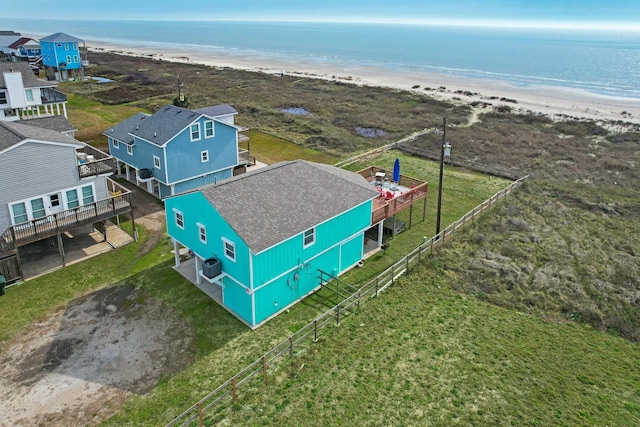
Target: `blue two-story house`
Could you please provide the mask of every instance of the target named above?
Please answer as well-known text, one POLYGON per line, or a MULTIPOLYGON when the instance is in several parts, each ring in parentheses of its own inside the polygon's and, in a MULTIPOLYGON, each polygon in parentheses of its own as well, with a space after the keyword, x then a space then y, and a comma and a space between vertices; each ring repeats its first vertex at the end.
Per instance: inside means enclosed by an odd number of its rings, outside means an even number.
POLYGON ((365 232, 372 227, 373 200, 379 197, 378 191, 360 175, 331 166, 298 160, 278 163, 234 178, 218 184, 206 186, 194 191, 170 197, 165 200, 168 233, 174 241, 177 269, 195 269, 190 275, 195 276, 197 285, 250 327, 255 328, 319 288, 319 269, 336 277, 359 263, 364 258, 365 232), (194 257, 185 263, 180 260, 180 245, 187 247, 194 257))
POLYGON ((233 114, 237 113, 230 105, 223 105, 195 111, 169 105, 163 107, 152 115, 140 113, 103 132, 108 138, 110 154, 118 160, 118 171, 125 174, 128 180, 146 188, 147 191, 162 199, 168 196, 227 179, 233 176, 234 170, 241 162, 238 146, 238 132, 244 129, 233 125, 233 114), (202 111, 209 111, 210 115, 202 111))
POLYGON ((40 39, 40 47, 42 58, 42 63, 45 67, 45 73, 47 78, 60 81, 66 81, 71 79, 84 77, 82 59, 80 53, 80 44, 82 40, 64 33, 57 33, 40 39))

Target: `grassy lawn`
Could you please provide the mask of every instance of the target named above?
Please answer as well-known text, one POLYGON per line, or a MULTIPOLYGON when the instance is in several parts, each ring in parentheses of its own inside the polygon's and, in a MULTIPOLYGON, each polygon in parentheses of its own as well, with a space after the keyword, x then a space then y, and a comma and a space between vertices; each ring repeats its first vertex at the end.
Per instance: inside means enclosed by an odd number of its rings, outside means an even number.
MULTIPOLYGON (((106 106, 100 103, 79 95, 69 94, 67 107, 68 111, 68 119, 78 130, 75 136, 77 139, 98 147, 107 148, 107 138, 101 134, 111 126, 125 120, 130 117, 140 112, 150 112, 139 107, 125 104, 110 106, 106 106)), ((77 83, 66 83, 73 85, 86 83, 81 82, 77 83)), ((60 89, 65 90, 63 86, 60 89)))
POLYGON ((269 164, 290 160, 303 159, 315 162, 331 164, 335 163, 339 160, 331 155, 309 148, 294 143, 270 134, 258 131, 249 131, 251 152, 250 153, 260 161, 269 164))
POLYGON ((261 378, 240 390, 238 406, 227 401, 208 417, 206 425, 284 425, 288 426, 361 425, 413 425, 417 426, 484 425, 510 426, 515 425, 638 425, 640 421, 640 351, 637 345, 578 324, 549 322, 538 317, 491 305, 452 291, 445 267, 436 259, 418 267, 378 298, 363 306, 358 313, 343 320, 339 327, 330 328, 310 350, 297 356, 273 375, 269 386, 263 386, 261 378))

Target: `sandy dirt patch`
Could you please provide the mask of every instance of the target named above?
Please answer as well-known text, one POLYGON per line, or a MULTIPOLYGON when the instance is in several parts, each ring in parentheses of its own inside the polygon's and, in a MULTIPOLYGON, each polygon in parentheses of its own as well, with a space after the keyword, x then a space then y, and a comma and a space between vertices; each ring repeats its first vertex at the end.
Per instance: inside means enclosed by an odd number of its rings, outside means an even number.
POLYGON ((146 394, 155 386, 160 378, 170 376, 186 367, 191 361, 189 349, 194 335, 177 314, 156 299, 144 294, 130 285, 126 284, 97 291, 69 303, 66 308, 53 313, 49 317, 34 325, 11 342, 4 343, 0 353, 0 426, 62 425, 67 426, 95 425, 117 412, 128 396, 146 394))

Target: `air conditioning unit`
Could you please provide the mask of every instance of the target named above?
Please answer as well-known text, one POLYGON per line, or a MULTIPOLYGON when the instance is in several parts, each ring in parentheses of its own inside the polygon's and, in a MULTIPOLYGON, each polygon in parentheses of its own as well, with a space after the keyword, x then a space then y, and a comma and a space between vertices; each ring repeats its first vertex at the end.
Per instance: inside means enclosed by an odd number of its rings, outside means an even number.
POLYGON ((147 179, 152 177, 153 175, 152 170, 145 168, 144 169, 140 169, 138 173, 140 179, 147 179))
POLYGON ((208 259, 203 262, 202 273, 205 276, 210 279, 219 276, 221 273, 221 263, 217 258, 213 257, 208 259))

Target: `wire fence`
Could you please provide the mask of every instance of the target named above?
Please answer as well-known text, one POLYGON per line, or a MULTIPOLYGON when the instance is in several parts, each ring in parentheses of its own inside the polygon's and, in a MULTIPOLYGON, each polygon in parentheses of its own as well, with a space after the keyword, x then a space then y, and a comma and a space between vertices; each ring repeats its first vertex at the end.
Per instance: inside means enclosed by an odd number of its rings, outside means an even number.
MULTIPOLYGON (((371 280, 356 290, 335 306, 327 311, 283 341, 190 407, 169 423, 165 427, 186 426, 197 421, 200 426, 204 426, 205 411, 210 410, 223 400, 231 398, 234 404, 238 403, 238 388, 254 379, 262 379, 265 385, 268 383, 269 368, 275 369, 274 365, 284 357, 293 358, 295 349, 299 352, 317 342, 319 331, 331 324, 339 325, 341 319, 358 310, 361 303, 365 303, 378 295, 423 259, 432 254, 436 249, 455 237, 456 232, 471 223, 521 185, 528 177, 528 175, 517 180, 476 207, 461 218, 447 227, 438 234, 427 240, 415 249, 371 280)), ((345 291, 354 291, 353 287, 327 273, 319 270, 319 281, 322 286, 326 286, 343 296, 345 291)))

